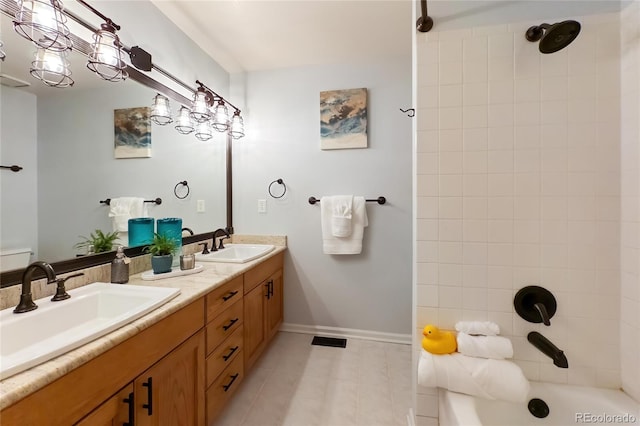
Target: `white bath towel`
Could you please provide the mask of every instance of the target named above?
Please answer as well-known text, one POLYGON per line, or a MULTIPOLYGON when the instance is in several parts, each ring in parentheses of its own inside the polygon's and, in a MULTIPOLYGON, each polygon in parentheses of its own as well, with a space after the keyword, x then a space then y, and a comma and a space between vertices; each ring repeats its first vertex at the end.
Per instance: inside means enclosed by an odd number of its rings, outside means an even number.
POLYGON ((473 357, 498 359, 513 358, 513 347, 511 342, 508 338, 500 336, 487 336, 481 335, 473 336, 459 331, 456 336, 458 349, 456 350, 461 354, 473 357))
POLYGON ((332 196, 332 220, 331 224, 332 228, 332 235, 335 237, 347 237, 351 235, 352 229, 351 223, 352 221, 353 199, 353 195, 348 195, 344 196, 332 196))
POLYGON ((487 399, 495 399, 516 402, 525 402, 531 386, 518 366, 510 361, 469 357, 459 353, 443 355, 435 355, 422 350, 418 368, 418 383, 423 386, 430 387, 441 387, 452 391, 480 397, 487 399))
POLYGON ((144 198, 136 197, 122 197, 118 198, 111 198, 109 206, 110 207, 108 216, 112 219, 112 224, 113 230, 118 232, 118 239, 115 244, 127 246, 128 244, 128 220, 133 218, 148 217, 148 213, 144 198))
POLYGON ((364 232, 364 228, 368 226, 368 221, 367 217, 364 197, 354 196, 352 205, 351 234, 347 237, 334 237, 332 229, 333 207, 334 205, 332 197, 321 197, 321 221, 323 244, 323 252, 326 254, 334 254, 338 255, 345 254, 360 254, 362 250, 362 241, 364 232))
POLYGON ((479 335, 494 336, 499 334, 500 332, 499 326, 496 323, 488 321, 458 321, 455 326, 456 331, 466 333, 472 335, 479 335))

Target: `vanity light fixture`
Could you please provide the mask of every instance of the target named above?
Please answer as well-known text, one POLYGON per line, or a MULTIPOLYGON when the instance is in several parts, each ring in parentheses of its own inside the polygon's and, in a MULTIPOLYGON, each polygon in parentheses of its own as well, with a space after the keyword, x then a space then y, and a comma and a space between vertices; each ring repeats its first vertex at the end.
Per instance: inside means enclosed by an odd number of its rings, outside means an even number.
POLYGON ((194 132, 194 125, 192 120, 190 116, 190 111, 186 106, 181 106, 177 116, 177 123, 175 129, 180 133, 185 135, 194 132))
POLYGON ((195 92, 193 96, 193 100, 190 115, 194 122, 199 123, 208 122, 211 117, 207 101, 207 94, 203 88, 199 87, 195 92))
POLYGON ((2 40, 1 42, 0 40, 0 60, 4 61, 6 57, 6 55, 3 49, 2 50, 3 44, 2 40))
POLYGON ((230 130, 230 134, 233 139, 237 139, 241 138, 245 135, 244 130, 243 118, 240 116, 241 110, 235 110, 231 121, 230 130))
POLYGON ((229 126, 229 121, 228 110, 223 99, 219 99, 217 105, 215 106, 212 121, 212 127, 219 132, 223 132, 227 130, 229 126))
POLYGON ((154 101, 151 110, 150 119, 155 123, 159 125, 165 125, 170 123, 174 120, 171 116, 171 111, 168 97, 158 94, 154 97, 154 101))
POLYGON ((31 65, 30 72, 33 77, 38 79, 48 86, 60 88, 69 87, 73 85, 74 81, 71 77, 71 72, 69 68, 69 63, 67 59, 67 51, 55 51, 39 47, 36 52, 34 60, 31 65))
POLYGON ((101 24, 101 29, 96 32, 93 36, 92 51, 89 55, 87 66, 89 69, 97 74, 106 81, 115 82, 124 80, 129 76, 125 69, 126 65, 122 58, 122 54, 120 41, 115 31, 121 28, 108 19, 106 23, 101 24))
POLYGON ((196 124, 195 137, 201 141, 207 141, 212 138, 212 131, 211 126, 209 121, 206 121, 196 124))
POLYGON ((72 43, 70 36, 70 32, 66 24, 67 19, 63 11, 63 3, 59 0, 17 0, 18 9, 15 15, 14 28, 17 34, 31 41, 36 45, 43 48, 58 51, 62 51, 71 49, 72 43))

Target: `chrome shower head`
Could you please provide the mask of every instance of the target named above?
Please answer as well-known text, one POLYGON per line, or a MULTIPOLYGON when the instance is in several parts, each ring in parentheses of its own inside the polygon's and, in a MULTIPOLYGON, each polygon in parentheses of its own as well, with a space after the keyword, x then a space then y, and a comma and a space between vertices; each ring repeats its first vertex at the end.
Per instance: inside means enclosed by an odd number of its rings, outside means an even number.
POLYGON ((554 53, 569 45, 578 35, 581 29, 580 23, 572 20, 566 20, 552 25, 544 23, 538 26, 532 26, 527 30, 525 35, 527 40, 532 42, 539 41, 539 49, 542 54, 554 53))

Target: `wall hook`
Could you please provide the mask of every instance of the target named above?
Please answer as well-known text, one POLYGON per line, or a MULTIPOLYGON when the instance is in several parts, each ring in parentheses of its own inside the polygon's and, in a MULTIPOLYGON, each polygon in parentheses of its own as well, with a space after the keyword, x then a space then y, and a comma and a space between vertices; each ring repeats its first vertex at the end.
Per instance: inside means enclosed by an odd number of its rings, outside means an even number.
POLYGON ((405 110, 401 108, 400 107, 400 111, 407 114, 407 116, 412 117, 416 116, 415 115, 415 110, 414 108, 410 108, 405 110))

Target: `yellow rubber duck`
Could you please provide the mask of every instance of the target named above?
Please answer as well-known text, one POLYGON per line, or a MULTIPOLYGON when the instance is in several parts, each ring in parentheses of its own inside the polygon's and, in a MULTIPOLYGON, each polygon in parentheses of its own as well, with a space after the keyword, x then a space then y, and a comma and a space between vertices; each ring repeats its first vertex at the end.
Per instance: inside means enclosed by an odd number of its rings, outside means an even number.
POLYGON ((457 343, 456 338, 452 332, 448 331, 441 331, 434 325, 429 324, 424 327, 423 332, 424 337, 422 340, 422 346, 424 350, 433 354, 449 354, 455 352, 457 349, 457 343))

